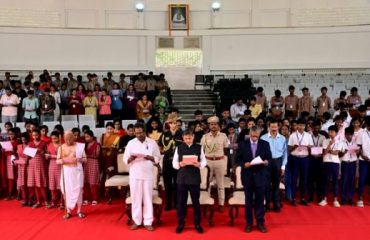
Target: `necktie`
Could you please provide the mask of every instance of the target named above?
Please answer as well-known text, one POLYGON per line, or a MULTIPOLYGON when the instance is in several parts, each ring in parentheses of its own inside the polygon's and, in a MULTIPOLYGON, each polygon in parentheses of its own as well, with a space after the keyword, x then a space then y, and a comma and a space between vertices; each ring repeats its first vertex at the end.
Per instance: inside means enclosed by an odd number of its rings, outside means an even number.
POLYGON ((252 150, 253 157, 254 159, 256 155, 257 143, 256 142, 252 142, 251 146, 252 150))

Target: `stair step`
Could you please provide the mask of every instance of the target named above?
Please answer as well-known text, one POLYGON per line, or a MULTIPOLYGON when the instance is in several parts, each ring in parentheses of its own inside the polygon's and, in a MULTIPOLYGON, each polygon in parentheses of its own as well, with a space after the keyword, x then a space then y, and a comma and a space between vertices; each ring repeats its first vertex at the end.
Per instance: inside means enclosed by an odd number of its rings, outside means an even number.
POLYGON ((172 99, 175 107, 178 108, 183 121, 185 122, 194 121, 194 112, 198 109, 203 111, 203 114, 207 116, 212 115, 215 108, 215 104, 217 101, 217 96, 214 95, 212 91, 208 90, 173 90, 172 93, 172 99))
POLYGON ((210 105, 206 106, 202 105, 198 106, 199 105, 187 105, 175 104, 173 105, 181 111, 182 110, 183 110, 187 109, 192 110, 194 111, 198 109, 201 110, 212 110, 216 107, 214 105, 210 105))
POLYGON ((200 100, 196 99, 192 100, 193 99, 187 100, 177 100, 173 99, 173 103, 175 104, 178 103, 182 105, 192 104, 193 105, 213 105, 214 101, 204 100, 200 100))
POLYGON ((211 95, 197 95, 186 94, 182 95, 173 95, 172 98, 179 98, 183 99, 190 98, 202 98, 209 99, 216 98, 215 96, 211 95))

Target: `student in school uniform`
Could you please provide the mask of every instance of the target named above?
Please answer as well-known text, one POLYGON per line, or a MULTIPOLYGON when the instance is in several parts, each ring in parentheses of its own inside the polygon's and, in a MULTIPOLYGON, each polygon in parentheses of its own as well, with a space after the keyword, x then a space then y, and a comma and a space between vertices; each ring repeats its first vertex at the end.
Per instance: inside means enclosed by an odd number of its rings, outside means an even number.
POLYGON ((305 195, 307 187, 307 182, 309 162, 309 150, 313 143, 312 137, 309 133, 305 131, 306 126, 306 122, 304 119, 300 119, 296 122, 298 123, 297 130, 290 135, 288 143, 288 149, 291 156, 289 164, 290 165, 292 180, 291 182, 292 186, 292 205, 296 207, 296 200, 295 200, 297 188, 298 176, 300 180, 300 198, 301 196, 300 204, 307 206, 309 204, 305 199, 305 195))
POLYGON ((343 149, 342 142, 336 138, 339 129, 335 126, 330 126, 328 130, 329 138, 323 142, 323 148, 324 152, 323 161, 324 168, 325 182, 323 190, 323 198, 318 205, 322 206, 326 206, 328 204, 327 200, 328 190, 331 180, 333 184, 333 192, 334 198, 333 207, 341 207, 337 197, 338 196, 339 180, 339 172, 340 162, 339 155, 343 149))
POLYGON ((59 207, 63 209, 63 203, 61 195, 60 187, 61 171, 61 165, 56 163, 57 156, 58 150, 61 144, 61 136, 59 132, 55 131, 53 131, 50 137, 51 141, 47 146, 45 155, 47 160, 49 161, 48 174, 48 186, 51 193, 51 203, 48 208, 52 208, 57 206, 59 199, 59 207))
POLYGON ((49 208, 49 204, 47 201, 46 189, 47 185, 47 166, 45 156, 46 146, 47 144, 41 140, 41 135, 40 130, 34 128, 32 135, 33 141, 29 142, 29 147, 37 149, 36 155, 29 160, 29 164, 27 170, 27 186, 29 190, 29 194, 30 200, 36 193, 37 202, 31 207, 35 208, 39 208, 44 200, 46 208, 49 208))
POLYGON ((323 155, 321 150, 320 154, 320 148, 322 150, 322 146, 325 139, 326 139, 324 135, 320 134, 321 122, 318 120, 313 123, 312 128, 312 133, 311 133, 313 144, 311 151, 309 167, 308 178, 308 202, 313 202, 315 194, 318 202, 322 200, 322 187, 324 182, 323 175, 323 155), (318 151, 314 151, 316 147, 318 151))
POLYGON ((357 203, 358 208, 359 207, 364 207, 363 197, 367 176, 369 174, 370 168, 370 116, 366 116, 365 121, 366 129, 363 130, 359 136, 357 144, 360 146, 359 169, 359 184, 358 189, 359 199, 357 203))
POLYGON ((8 194, 6 199, 5 197, 5 200, 9 200, 14 199, 14 184, 15 186, 17 176, 16 175, 16 170, 12 159, 17 149, 18 141, 16 137, 16 130, 15 128, 11 128, 8 132, 8 137, 10 142, 12 146, 12 150, 10 151, 5 151, 7 169, 7 173, 8 185, 7 183, 8 189, 8 194))
POLYGON ((94 134, 91 130, 87 130, 84 134, 86 145, 85 149, 87 160, 84 164, 84 175, 85 179, 84 192, 84 200, 85 198, 84 204, 91 202, 94 206, 98 204, 99 177, 100 169, 99 167, 100 161, 101 146, 95 139, 94 134))
POLYGON ((345 129, 345 138, 346 138, 343 142, 343 146, 344 154, 341 158, 341 205, 349 204, 347 205, 353 205, 353 198, 355 187, 356 164, 358 159, 359 149, 357 151, 356 149, 358 146, 354 136, 354 128, 351 126, 345 129))
POLYGON ((27 169, 28 161, 29 157, 22 152, 24 152, 24 148, 28 146, 29 140, 29 134, 27 133, 22 133, 21 137, 21 141, 22 143, 17 146, 17 158, 18 159, 13 162, 17 165, 18 174, 17 181, 17 188, 20 192, 22 199, 21 205, 23 206, 27 206, 30 204, 29 202, 27 184, 27 169))

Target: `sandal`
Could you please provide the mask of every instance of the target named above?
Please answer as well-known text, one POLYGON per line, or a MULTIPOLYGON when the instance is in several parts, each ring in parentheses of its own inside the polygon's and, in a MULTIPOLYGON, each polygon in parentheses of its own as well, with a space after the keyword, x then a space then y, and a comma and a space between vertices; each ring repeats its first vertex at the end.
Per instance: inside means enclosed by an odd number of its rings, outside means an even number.
POLYGON ((92 204, 90 205, 95 206, 99 203, 96 201, 92 201, 92 204))
POLYGON ((84 213, 80 212, 78 212, 77 215, 80 219, 82 219, 86 217, 86 215, 84 213))
POLYGON ((45 202, 45 207, 48 209, 52 208, 52 205, 47 202, 45 202))
POLYGON ((66 213, 63 217, 64 220, 67 220, 72 217, 71 213, 66 213))
POLYGON ((39 208, 41 204, 39 203, 37 203, 33 205, 32 208, 34 209, 39 208))

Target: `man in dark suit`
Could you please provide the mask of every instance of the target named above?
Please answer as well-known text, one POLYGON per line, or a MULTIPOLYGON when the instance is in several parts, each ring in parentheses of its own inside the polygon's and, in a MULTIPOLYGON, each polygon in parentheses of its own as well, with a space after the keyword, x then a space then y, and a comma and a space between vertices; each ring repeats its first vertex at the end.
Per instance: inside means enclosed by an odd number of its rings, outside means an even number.
POLYGON ((256 125, 250 129, 250 138, 241 142, 239 145, 238 150, 237 162, 242 168, 241 177, 244 188, 245 196, 245 215, 247 224, 245 230, 248 233, 252 231, 253 219, 253 206, 254 208, 256 221, 258 230, 263 233, 267 232, 264 222, 265 222, 264 217, 265 213, 264 204, 265 189, 268 182, 267 175, 268 177, 268 169, 267 167, 272 160, 272 155, 270 149, 269 143, 263 140, 259 139, 260 135, 260 130, 256 125), (259 156, 263 160, 257 164, 251 161, 259 156))

